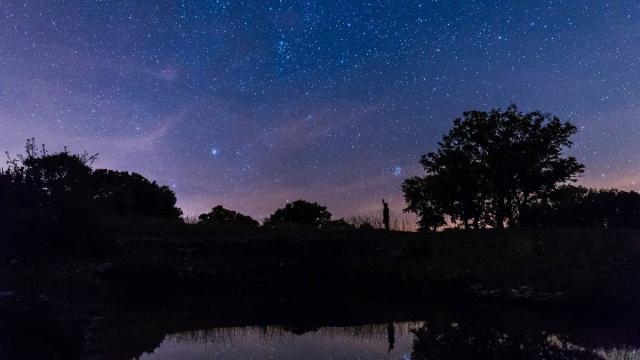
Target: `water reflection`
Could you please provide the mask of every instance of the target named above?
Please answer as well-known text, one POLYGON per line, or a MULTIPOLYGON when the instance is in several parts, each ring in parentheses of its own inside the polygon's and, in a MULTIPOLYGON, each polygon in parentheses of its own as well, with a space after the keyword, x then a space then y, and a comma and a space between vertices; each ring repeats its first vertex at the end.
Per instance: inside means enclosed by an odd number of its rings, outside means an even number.
POLYGON ((141 359, 233 359, 260 359, 264 358, 285 359, 410 359, 414 337, 412 331, 421 328, 424 322, 400 322, 402 323, 372 324, 357 326, 330 326, 296 335, 292 328, 283 326, 239 327, 227 327, 185 332, 168 335, 154 352, 142 354, 141 359))
POLYGON ((621 360, 640 359, 640 351, 632 346, 608 347, 607 340, 553 333, 531 325, 519 326, 483 322, 476 319, 463 323, 452 321, 405 322, 351 326, 329 326, 307 331, 285 326, 220 327, 194 331, 183 332, 167 335, 157 349, 150 353, 144 353, 139 359, 183 359, 187 360, 214 359, 408 359, 416 360, 429 359, 610 359, 621 360))

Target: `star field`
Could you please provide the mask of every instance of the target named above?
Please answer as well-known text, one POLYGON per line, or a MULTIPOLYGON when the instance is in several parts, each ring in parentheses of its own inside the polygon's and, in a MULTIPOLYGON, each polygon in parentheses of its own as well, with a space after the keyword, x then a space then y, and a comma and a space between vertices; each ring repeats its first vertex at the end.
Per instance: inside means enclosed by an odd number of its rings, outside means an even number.
POLYGON ((417 161, 421 154, 431 150, 456 117, 466 110, 505 107, 514 101, 523 110, 543 110, 575 123, 580 128, 572 151, 588 168, 581 181, 584 185, 640 189, 640 5, 634 1, 152 1, 31 1, 0 2, 0 149, 21 152, 26 138, 34 136, 50 148, 101 153, 96 166, 135 171, 173 188, 186 214, 196 214, 219 204, 257 217, 268 215, 289 200, 302 198, 323 203, 338 217, 379 211, 381 197, 388 199, 396 215, 404 206, 399 186, 404 178, 421 173, 417 161))

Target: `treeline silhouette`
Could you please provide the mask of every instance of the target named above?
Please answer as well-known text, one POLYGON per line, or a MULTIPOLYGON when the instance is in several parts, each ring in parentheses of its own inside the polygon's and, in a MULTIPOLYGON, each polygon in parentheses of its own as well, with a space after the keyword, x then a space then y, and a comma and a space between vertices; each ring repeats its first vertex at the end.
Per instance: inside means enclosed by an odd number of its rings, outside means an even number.
POLYGON ((168 186, 162 186, 139 174, 105 169, 93 169, 92 165, 98 154, 80 153, 70 153, 66 148, 60 152, 50 153, 44 145, 38 146, 33 138, 27 140, 24 153, 13 158, 8 154, 7 167, 0 169, 0 227, 3 233, 1 242, 6 250, 33 249, 37 247, 38 252, 45 253, 49 250, 101 252, 113 245, 110 240, 119 235, 153 235, 167 232, 173 235, 198 236, 217 233, 221 231, 242 233, 260 228, 286 228, 343 231, 360 229, 373 231, 373 226, 365 221, 353 226, 342 219, 334 220, 327 208, 316 203, 299 200, 289 203, 277 210, 261 224, 253 218, 218 205, 209 212, 199 215, 197 223, 190 223, 182 217, 182 211, 176 205, 176 196, 168 186))
MULTIPOLYGON (((538 112, 522 113, 513 105, 503 111, 495 109, 488 112, 470 111, 453 121, 453 127, 438 144, 436 151, 425 154, 420 160, 426 175, 406 179, 402 186, 407 205, 405 211, 414 213, 419 217, 418 230, 431 231, 454 227, 467 229, 531 227, 638 228, 640 211, 640 193, 615 190, 597 190, 571 185, 584 168, 574 157, 564 155, 564 151, 572 146, 571 137, 578 130, 574 125, 549 114, 538 112)), ((4 242, 14 248, 33 245, 64 249, 90 248, 104 246, 117 234, 139 235, 163 233, 199 236, 221 231, 240 232, 287 228, 335 231, 371 231, 382 226, 378 221, 333 219, 325 206, 312 202, 296 200, 277 210, 260 224, 257 220, 219 205, 198 217, 196 221, 186 221, 176 203, 176 196, 169 187, 160 185, 136 173, 91 168, 98 154, 61 152, 51 153, 32 138, 26 141, 25 153, 13 158, 8 155, 7 166, 0 170, 0 222, 4 242)))
POLYGON ((290 229, 336 231, 363 230, 376 230, 370 222, 362 221, 358 223, 354 222, 348 222, 343 219, 332 220, 332 214, 328 211, 326 207, 314 202, 310 202, 300 199, 286 204, 285 207, 277 209, 274 213, 265 219, 262 224, 249 216, 225 208, 221 205, 214 207, 210 212, 199 215, 198 222, 194 225, 213 225, 217 227, 233 230, 243 229, 243 230, 260 228, 265 229, 290 229))

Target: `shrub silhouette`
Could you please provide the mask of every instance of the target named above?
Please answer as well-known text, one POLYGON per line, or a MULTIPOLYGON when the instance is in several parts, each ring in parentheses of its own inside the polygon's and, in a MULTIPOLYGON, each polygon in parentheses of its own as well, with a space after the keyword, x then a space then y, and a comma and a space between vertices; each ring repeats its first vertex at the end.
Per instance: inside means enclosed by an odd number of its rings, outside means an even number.
POLYGON ((526 227, 566 227, 589 228, 622 228, 635 229, 640 228, 640 194, 633 191, 620 191, 615 189, 597 190, 567 185, 559 188, 553 192, 549 198, 532 204, 523 210, 521 226, 526 227))
POLYGON ((259 223, 249 216, 224 208, 221 204, 211 209, 210 213, 204 213, 199 216, 199 223, 221 225, 249 227, 258 227, 259 223))
POLYGON ((358 230, 364 231, 371 232, 375 230, 375 228, 371 223, 367 222, 363 222, 358 226, 358 230))
POLYGON ((289 203, 283 208, 278 209, 266 220, 265 225, 270 226, 292 225, 313 228, 320 228, 331 220, 331 214, 327 210, 327 208, 316 203, 313 203, 302 200, 296 200, 295 202, 289 203))
POLYGON ((345 231, 352 231, 356 229, 356 227, 348 222, 341 218, 341 219, 329 221, 322 226, 323 229, 330 231, 342 232, 345 231))

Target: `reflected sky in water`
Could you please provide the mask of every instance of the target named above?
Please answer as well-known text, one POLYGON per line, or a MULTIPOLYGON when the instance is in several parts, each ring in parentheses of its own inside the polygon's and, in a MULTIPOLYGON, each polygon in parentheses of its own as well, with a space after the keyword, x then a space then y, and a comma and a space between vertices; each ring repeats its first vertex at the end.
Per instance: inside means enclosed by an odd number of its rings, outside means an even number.
POLYGON ((514 358, 533 359, 640 359, 640 352, 632 346, 606 348, 571 342, 561 336, 543 331, 519 332, 507 334, 490 327, 481 329, 464 326, 454 322, 446 324, 431 324, 424 322, 400 322, 391 324, 372 324, 356 326, 325 327, 315 330, 289 328, 283 326, 223 327, 169 334, 153 352, 143 354, 139 359, 148 360, 180 359, 185 360, 224 359, 406 359, 420 360, 424 359, 479 358, 510 359, 514 358))
POLYGON ((389 349, 389 324, 376 324, 348 327, 325 327, 298 335, 282 327, 275 326, 259 327, 238 327, 218 328, 167 335, 161 345, 151 353, 144 353, 140 359, 149 360, 182 359, 186 360, 215 359, 263 359, 267 358, 278 359, 410 359, 414 335, 409 331, 423 326, 421 322, 393 323, 392 337, 394 341, 393 349, 389 349))

